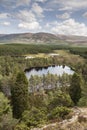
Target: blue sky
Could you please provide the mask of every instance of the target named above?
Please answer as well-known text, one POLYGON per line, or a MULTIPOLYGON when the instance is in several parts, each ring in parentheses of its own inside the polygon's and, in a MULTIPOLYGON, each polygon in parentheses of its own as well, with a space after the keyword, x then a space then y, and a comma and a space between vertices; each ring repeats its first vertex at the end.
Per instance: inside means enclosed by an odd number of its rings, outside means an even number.
POLYGON ((87 0, 0 0, 0 34, 7 33, 15 33, 32 32, 34 33, 39 32, 48 32, 56 34, 72 35, 76 35, 87 36, 87 0))

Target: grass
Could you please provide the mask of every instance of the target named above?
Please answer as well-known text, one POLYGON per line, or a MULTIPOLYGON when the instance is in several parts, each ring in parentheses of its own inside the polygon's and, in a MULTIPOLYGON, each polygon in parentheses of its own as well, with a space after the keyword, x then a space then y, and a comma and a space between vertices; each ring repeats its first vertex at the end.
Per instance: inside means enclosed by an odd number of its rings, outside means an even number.
POLYGON ((83 60, 85 59, 78 55, 75 55, 69 52, 69 50, 55 50, 51 53, 43 53, 31 54, 23 55, 27 57, 30 56, 28 57, 39 58, 46 58, 53 57, 57 57, 55 58, 56 60, 56 61, 60 63, 61 60, 62 64, 64 60, 64 63, 69 64, 69 63, 74 65, 74 64, 78 63, 82 63, 80 64, 84 63, 85 60, 83 60), (55 56, 53 56, 49 55, 52 54, 59 54, 55 56))

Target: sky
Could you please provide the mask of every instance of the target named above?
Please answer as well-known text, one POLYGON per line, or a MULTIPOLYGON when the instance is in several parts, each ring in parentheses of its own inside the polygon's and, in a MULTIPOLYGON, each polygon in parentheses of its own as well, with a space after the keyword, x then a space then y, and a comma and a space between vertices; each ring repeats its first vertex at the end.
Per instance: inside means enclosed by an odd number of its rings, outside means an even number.
POLYGON ((44 32, 46 32, 55 34, 72 35, 87 36, 87 0, 0 0, 0 34, 22 33, 29 32, 31 33, 44 32))

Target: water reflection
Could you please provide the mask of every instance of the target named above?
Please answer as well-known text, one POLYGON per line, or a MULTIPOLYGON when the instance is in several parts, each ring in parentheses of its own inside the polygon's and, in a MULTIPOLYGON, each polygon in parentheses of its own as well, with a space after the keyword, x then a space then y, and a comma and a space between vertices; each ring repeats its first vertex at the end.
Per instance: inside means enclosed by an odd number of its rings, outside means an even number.
POLYGON ((35 75, 40 76, 47 75, 47 73, 59 75, 61 76, 63 73, 67 73, 67 74, 71 75, 75 72, 72 70, 71 69, 71 68, 67 66, 52 66, 48 67, 42 67, 38 68, 37 66, 37 68, 33 68, 29 70, 26 71, 26 75, 28 79, 32 76, 30 75, 34 76, 35 75))

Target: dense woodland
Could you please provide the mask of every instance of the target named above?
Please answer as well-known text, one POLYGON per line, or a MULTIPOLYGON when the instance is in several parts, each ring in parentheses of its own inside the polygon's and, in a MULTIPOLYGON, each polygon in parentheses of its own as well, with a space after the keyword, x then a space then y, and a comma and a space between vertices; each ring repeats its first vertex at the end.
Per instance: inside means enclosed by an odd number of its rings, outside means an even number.
POLYGON ((53 122, 60 121, 66 118, 70 117, 72 112, 70 108, 74 106, 87 106, 87 48, 81 47, 57 46, 59 45, 22 45, 18 44, 18 45, 14 44, 8 45, 10 44, 6 44, 4 45, 0 45, 0 130, 29 130, 34 127, 40 127, 46 124, 53 122), (46 75, 41 76, 43 77, 35 76, 31 76, 29 80, 27 79, 25 74, 25 70, 30 68, 33 67, 37 67, 50 66, 52 65, 67 65, 73 69, 75 73, 72 75, 63 74, 62 76, 53 75, 49 73, 46 75), (46 58, 42 57, 42 58, 38 57, 33 59, 25 59, 25 55, 28 54, 46 53, 46 54, 54 51, 55 50, 65 50, 71 55, 57 56, 46 58))

